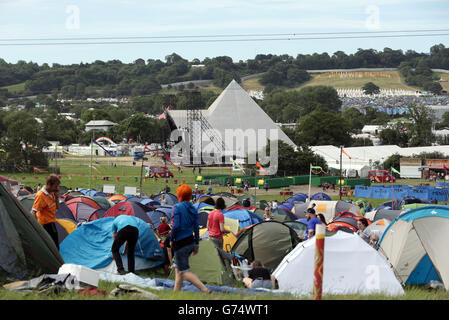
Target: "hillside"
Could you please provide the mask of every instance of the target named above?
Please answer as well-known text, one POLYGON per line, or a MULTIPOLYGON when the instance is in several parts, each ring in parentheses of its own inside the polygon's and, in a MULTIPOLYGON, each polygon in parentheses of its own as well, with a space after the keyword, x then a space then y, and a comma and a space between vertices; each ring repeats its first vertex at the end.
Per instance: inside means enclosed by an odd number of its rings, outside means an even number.
MULTIPOLYGON (((332 72, 313 74, 311 80, 294 89, 298 90, 304 87, 320 85, 331 86, 335 88, 353 89, 360 89, 366 82, 373 82, 382 89, 395 89, 410 90, 414 91, 419 89, 406 85, 403 81, 398 71, 384 71, 380 72, 332 72)), ((243 82, 242 85, 245 90, 263 90, 264 86, 257 81, 261 78, 254 78, 243 82)), ((442 82, 443 89, 445 86, 449 87, 449 82, 442 82)), ((443 74, 443 78, 445 77, 449 80, 449 74, 443 74)))

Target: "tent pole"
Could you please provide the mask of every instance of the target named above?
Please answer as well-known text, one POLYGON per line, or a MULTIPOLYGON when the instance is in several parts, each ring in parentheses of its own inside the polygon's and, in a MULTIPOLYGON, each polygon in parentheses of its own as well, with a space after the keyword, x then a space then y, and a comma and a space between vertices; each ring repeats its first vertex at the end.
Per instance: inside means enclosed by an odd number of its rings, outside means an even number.
POLYGON ((310 196, 311 198, 311 178, 312 168, 312 164, 310 164, 309 177, 309 184, 308 195, 308 199, 309 203, 311 201, 310 196))
POLYGON ((339 200, 341 200, 342 196, 342 146, 340 146, 340 172, 339 189, 339 200))

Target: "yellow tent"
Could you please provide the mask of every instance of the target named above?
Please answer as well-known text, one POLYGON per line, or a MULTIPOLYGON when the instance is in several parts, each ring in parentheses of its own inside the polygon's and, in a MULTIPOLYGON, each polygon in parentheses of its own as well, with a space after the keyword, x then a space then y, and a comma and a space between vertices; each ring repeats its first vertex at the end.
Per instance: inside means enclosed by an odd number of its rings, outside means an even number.
MULTIPOLYGON (((228 226, 225 226, 225 229, 231 231, 231 232, 223 235, 223 247, 222 249, 227 252, 231 250, 237 239, 235 235, 233 234, 231 230, 228 226)), ((200 229, 200 237, 204 237, 202 236, 209 230, 206 228, 202 228, 204 229, 200 229)))

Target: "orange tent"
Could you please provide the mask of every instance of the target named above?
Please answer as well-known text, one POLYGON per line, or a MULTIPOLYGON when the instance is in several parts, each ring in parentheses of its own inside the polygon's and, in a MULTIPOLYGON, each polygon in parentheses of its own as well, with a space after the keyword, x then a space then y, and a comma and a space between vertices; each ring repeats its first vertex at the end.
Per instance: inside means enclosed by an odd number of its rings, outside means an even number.
POLYGON ((113 202, 116 203, 121 201, 124 200, 128 199, 127 197, 123 195, 117 194, 118 195, 114 195, 108 198, 108 200, 113 202))

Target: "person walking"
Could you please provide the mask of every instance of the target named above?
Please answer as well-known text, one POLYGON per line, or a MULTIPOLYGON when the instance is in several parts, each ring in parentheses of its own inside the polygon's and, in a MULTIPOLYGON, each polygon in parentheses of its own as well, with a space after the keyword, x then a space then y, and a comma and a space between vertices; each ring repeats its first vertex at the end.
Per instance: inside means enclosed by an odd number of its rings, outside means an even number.
POLYGON ((210 212, 208 216, 207 227, 209 231, 209 238, 212 242, 217 248, 223 249, 223 235, 231 232, 224 228, 224 216, 222 212, 226 207, 224 199, 220 197, 216 200, 215 209, 210 212))
POLYGON ((60 180, 56 175, 52 174, 46 178, 46 183, 36 194, 33 205, 30 213, 34 216, 47 232, 50 236, 59 250, 59 245, 58 234, 56 226, 56 212, 59 207, 59 199, 58 201, 60 180))
POLYGON ((115 261, 117 268, 117 272, 121 275, 127 274, 124 269, 122 260, 119 251, 121 246, 125 243, 125 246, 122 254, 127 253, 128 265, 128 272, 135 273, 135 247, 138 240, 139 234, 137 217, 125 215, 120 215, 115 218, 112 226, 113 238, 114 240, 111 248, 112 256, 115 261))
POLYGON ((210 293, 210 291, 193 272, 190 271, 189 260, 190 255, 197 255, 199 248, 199 230, 198 213, 190 201, 193 192, 190 186, 184 184, 178 187, 177 191, 178 203, 173 207, 172 230, 170 234, 170 246, 174 252, 175 282, 174 291, 180 290, 184 280, 191 282, 196 287, 205 293, 210 293))

